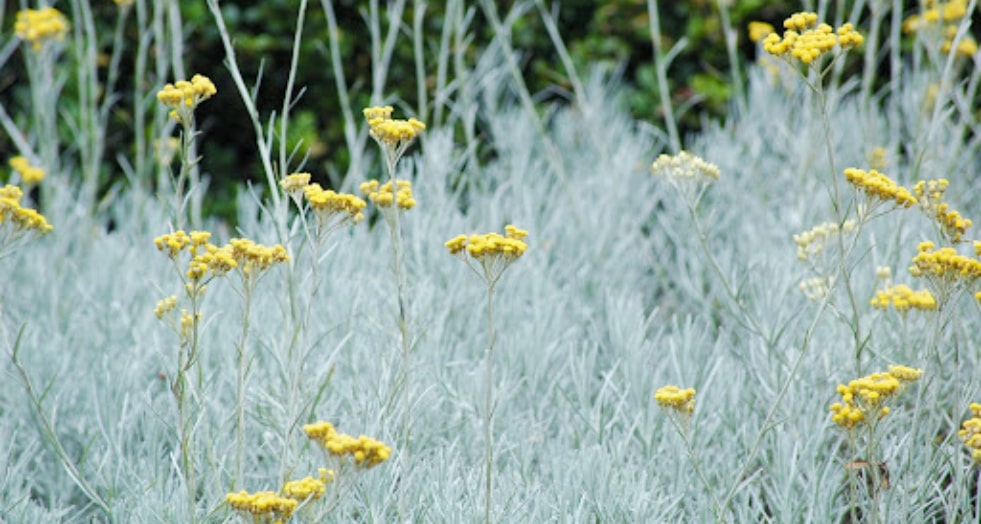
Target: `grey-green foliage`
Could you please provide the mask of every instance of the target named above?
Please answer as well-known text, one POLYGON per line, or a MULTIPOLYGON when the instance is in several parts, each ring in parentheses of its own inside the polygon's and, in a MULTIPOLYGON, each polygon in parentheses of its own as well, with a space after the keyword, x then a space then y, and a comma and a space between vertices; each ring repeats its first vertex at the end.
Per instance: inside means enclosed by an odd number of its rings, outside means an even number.
MULTIPOLYGON (((482 512, 483 283, 446 252, 442 242, 460 233, 499 231, 509 222, 530 230, 528 253, 507 272, 497 290, 495 517, 502 522, 706 522, 715 516, 679 439, 651 398, 656 387, 672 383, 699 389, 692 430, 696 453, 716 497, 738 484, 728 508, 731 521, 830 522, 843 512, 844 435, 826 415, 837 384, 855 377, 850 333, 828 313, 820 322, 796 377, 788 374, 817 308, 794 289, 806 272, 795 258, 792 234, 830 218, 829 176, 818 113, 792 76, 776 83, 761 70, 752 75, 746 112, 689 139, 690 150, 719 165, 723 174, 700 206, 710 248, 762 333, 749 333, 700 252, 691 223, 670 188, 647 171, 659 148, 657 140, 616 104, 617 83, 597 73, 586 86, 585 105, 548 111, 545 138, 509 93, 500 60, 483 63, 471 88, 485 110, 478 119, 495 157, 454 187, 467 154, 444 129, 432 128, 402 167, 420 203, 404 219, 413 333, 411 520, 427 522, 473 522, 482 512), (752 464, 742 470, 782 385, 792 381, 752 464)), ((45 211, 56 231, 0 262, 5 350, 23 326, 19 352, 63 446, 120 522, 182 522, 188 519, 179 473, 174 401, 159 373, 173 373, 177 339, 151 313, 156 300, 179 291, 173 270, 151 240, 167 230, 165 214, 148 195, 122 193, 112 205, 113 230, 75 210, 70 192, 58 187, 45 211)), ((303 403, 324 383, 325 394, 310 417, 331 420, 341 431, 371 435, 393 445, 400 441, 392 384, 398 374, 394 283, 387 235, 380 222, 372 229, 366 222, 331 237, 304 349, 312 349, 304 368, 303 403)), ((965 309, 948 342, 962 348, 957 364, 944 364, 945 375, 924 380, 885 423, 881 454, 892 469, 892 489, 884 493, 890 517, 923 521, 931 510, 952 517, 956 490, 933 489, 952 471, 962 480, 968 466, 943 412, 958 414, 977 390, 974 311, 965 309), (913 411, 922 413, 920 440, 905 438, 913 411)), ((15 369, 7 357, 0 364, 0 511, 8 522, 83 522, 106 519, 69 478, 44 438, 15 369)), ((283 366, 291 341, 284 267, 275 269, 260 283, 253 307, 247 426, 248 458, 243 488, 253 491, 278 488, 286 393, 283 366)), ((234 345, 239 327, 239 301, 226 281, 214 281, 204 303, 202 419, 195 431, 202 515, 221 504, 227 489, 233 451, 234 345)), ((899 282, 917 241, 931 233, 926 220, 907 211, 888 215, 865 231, 853 266, 862 324, 873 332, 863 364, 872 372, 894 362, 925 367, 927 357, 915 347, 899 352, 895 318, 864 307, 873 290, 873 266, 890 265, 899 282)), ((838 168, 863 165, 868 149, 911 139, 874 116, 863 120, 846 84, 831 108, 838 168)), ((392 522, 398 473, 395 460, 364 473, 330 518, 334 521, 392 522)), ((960 150, 942 124, 927 151, 930 170, 968 188, 978 149, 960 150)), ((261 243, 277 242, 275 228, 249 198, 241 199, 241 233, 261 243)), ((881 103, 898 105, 907 129, 916 128, 925 80, 912 76, 900 95, 881 103)), ((287 435, 298 459, 289 465, 293 479, 315 473, 321 458, 296 429, 287 435)), ((978 211, 967 198, 954 194, 954 205, 969 217, 978 211)), ((891 175, 908 184, 912 176, 897 157, 891 175)), ((239 234, 213 223, 218 239, 239 234)), ((227 521, 230 515, 220 508, 208 520, 227 521)), ((915 312, 910 325, 927 325, 915 312)))

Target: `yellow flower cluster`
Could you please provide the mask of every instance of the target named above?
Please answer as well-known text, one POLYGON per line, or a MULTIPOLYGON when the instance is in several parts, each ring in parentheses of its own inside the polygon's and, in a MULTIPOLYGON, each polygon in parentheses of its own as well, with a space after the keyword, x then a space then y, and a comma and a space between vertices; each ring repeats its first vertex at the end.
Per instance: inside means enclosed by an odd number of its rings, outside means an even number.
POLYGON ((867 195, 884 201, 892 200, 899 206, 907 208, 918 202, 909 190, 897 184, 889 177, 873 169, 867 172, 856 168, 848 168, 843 171, 848 182, 867 195))
POLYGON ((272 266, 289 260, 289 256, 282 245, 266 246, 258 244, 247 238, 237 238, 229 241, 230 253, 235 262, 235 267, 239 268, 245 275, 253 275, 265 270, 272 266))
POLYGON ((407 180, 397 180, 397 190, 393 193, 391 180, 385 183, 380 185, 377 180, 371 180, 360 184, 361 191, 365 193, 372 202, 382 208, 391 208, 394 201, 400 209, 408 210, 412 208, 416 205, 416 201, 413 196, 412 191, 411 182, 407 180))
POLYGON ((204 278, 209 272, 214 276, 223 276, 229 271, 237 267, 238 263, 234 256, 232 246, 227 245, 220 248, 210 243, 210 233, 201 231, 192 231, 189 235, 182 230, 163 235, 154 239, 154 243, 159 251, 166 253, 171 259, 175 259, 183 250, 187 249, 191 257, 186 275, 193 282, 197 282, 204 278))
POLYGON ((654 174, 666 177, 674 181, 689 181, 710 183, 720 178, 720 169, 715 165, 706 161, 701 158, 686 151, 683 151, 676 155, 660 154, 649 170, 654 174))
POLYGON ((157 94, 157 99, 165 105, 172 108, 170 116, 179 122, 188 121, 193 114, 193 110, 202 102, 210 98, 218 92, 211 79, 203 75, 195 74, 190 81, 180 80, 173 84, 167 83, 157 94))
POLYGON ((775 28, 769 23, 758 21, 751 21, 748 25, 748 35, 751 42, 758 42, 762 40, 770 34, 775 32, 775 28))
POLYGON ((348 455, 353 458, 355 465, 365 468, 369 468, 388 460, 391 454, 391 448, 379 441, 363 435, 356 438, 346 434, 338 433, 331 423, 320 421, 315 423, 304 425, 303 429, 308 438, 316 442, 332 455, 338 457, 348 455))
POLYGON ((286 193, 298 193, 304 190, 310 183, 311 177, 310 173, 302 172, 304 173, 294 173, 287 176, 278 182, 280 186, 286 193))
POLYGON ((918 252, 912 260, 913 264, 908 271, 915 277, 932 277, 944 280, 974 280, 981 276, 981 263, 978 259, 960 254, 953 248, 949 247, 935 249, 934 242, 926 241, 920 243, 917 248, 918 252))
POLYGON ((852 220, 846 220, 842 225, 832 222, 826 222, 818 225, 806 231, 794 235, 793 238, 797 247, 797 256, 799 260, 804 261, 810 260, 824 251, 829 242, 841 233, 847 234, 854 230, 856 223, 852 220))
POLYGON ((870 300, 873 308, 886 310, 891 304, 897 312, 905 312, 911 309, 928 310, 933 310, 937 308, 936 302, 929 290, 925 290, 914 291, 906 285, 901 284, 877 291, 876 296, 870 300))
POLYGON ((915 32, 927 24, 948 23, 957 21, 965 17, 967 13, 967 0, 953 0, 949 2, 941 3, 937 4, 934 0, 926 0, 925 4, 926 10, 920 14, 907 17, 903 22, 902 27, 905 33, 915 32))
POLYGON ((21 181, 25 184, 36 184, 42 181, 45 176, 45 172, 43 168, 30 165, 29 160, 23 156, 14 156, 9 161, 10 166, 20 177, 21 181))
POLYGON ((963 422, 962 427, 958 434, 965 446, 971 449, 972 457, 975 462, 981 462, 981 403, 970 403, 970 409, 972 413, 971 418, 963 422))
POLYGON ((47 221, 45 217, 33 209, 23 207, 20 202, 24 192, 16 185, 7 185, 0 188, 0 228, 8 224, 12 227, 14 235, 31 232, 43 234, 49 232, 54 228, 47 221))
POLYGON ((844 24, 836 32, 829 24, 817 23, 818 17, 816 13, 810 12, 801 12, 793 15, 784 21, 785 32, 782 38, 777 33, 771 33, 767 35, 763 42, 764 51, 776 56, 788 56, 797 59, 806 64, 811 64, 824 54, 829 52, 837 46, 842 50, 860 45, 864 42, 864 37, 856 31, 851 23, 844 24))
POLYGON ((253 515, 252 522, 267 524, 280 523, 290 518, 299 505, 298 500, 282 496, 272 491, 266 491, 251 493, 242 491, 226 494, 226 500, 233 509, 253 515))
POLYGON ((837 402, 831 405, 832 421, 845 429, 850 430, 861 424, 869 422, 870 418, 880 419, 889 414, 890 410, 886 403, 900 394, 908 383, 918 380, 922 375, 924 371, 904 366, 889 366, 888 372, 874 373, 861 378, 850 381, 848 385, 841 384, 837 387, 837 391, 841 396, 841 402, 837 402))
POLYGON ((973 225, 972 221, 963 217, 959 212, 950 208, 949 204, 943 200, 945 192, 949 184, 948 179, 940 179, 921 181, 914 186, 914 192, 919 203, 921 210, 940 225, 943 234, 953 243, 959 242, 966 230, 973 225))
POLYGON ((469 236, 459 235, 445 243, 451 254, 459 254, 464 250, 475 259, 490 258, 498 257, 516 259, 523 255, 527 248, 527 244, 523 240, 529 235, 527 231, 512 225, 506 225, 504 237, 498 233, 474 234, 469 236))
POLYGON ((67 18, 59 11, 51 6, 39 9, 24 9, 17 12, 14 28, 17 37, 30 43, 35 51, 39 51, 46 42, 53 40, 62 41, 70 28, 67 18))
POLYGON ((406 120, 392 119, 393 108, 389 106, 382 107, 369 107, 364 109, 363 113, 368 123, 370 129, 369 133, 378 142, 391 148, 397 148, 401 145, 406 145, 416 138, 425 128, 425 124, 414 118, 406 120))
POLYGON ((159 301, 158 302, 154 310, 154 314, 158 319, 162 319, 164 315, 172 311, 176 308, 177 304, 177 297, 173 295, 159 301))
MULTIPOLYGON (((337 193, 332 190, 325 190, 317 183, 304 186, 303 190, 306 198, 318 219, 325 221, 339 214, 346 213, 355 224, 365 218, 362 212, 366 206, 366 201, 351 194, 337 193)), ((408 197, 411 201, 411 189, 408 189, 408 197)), ((413 199, 411 203, 406 209, 415 204, 413 199)), ((404 208, 404 202, 400 202, 400 206, 404 208)))
MULTIPOLYGON (((972 57, 978 52, 978 43, 973 37, 965 35, 959 42, 955 50, 956 54, 965 57, 972 57)), ((947 37, 941 47, 941 51, 945 53, 950 53, 953 48, 953 43, 957 30, 957 26, 952 25, 947 27, 946 34, 947 37)))
POLYGON ((315 478, 308 476, 302 479, 287 482, 284 486, 282 492, 284 496, 299 501, 303 501, 309 498, 318 499, 322 497, 326 492, 326 488, 325 484, 329 477, 332 481, 333 475, 331 471, 328 477, 328 470, 321 468, 322 478, 315 478))
POLYGON ((691 414, 695 407, 695 397, 696 391, 692 388, 682 389, 677 386, 669 385, 658 389, 655 393, 654 397, 659 406, 668 409, 673 409, 684 414, 691 414))

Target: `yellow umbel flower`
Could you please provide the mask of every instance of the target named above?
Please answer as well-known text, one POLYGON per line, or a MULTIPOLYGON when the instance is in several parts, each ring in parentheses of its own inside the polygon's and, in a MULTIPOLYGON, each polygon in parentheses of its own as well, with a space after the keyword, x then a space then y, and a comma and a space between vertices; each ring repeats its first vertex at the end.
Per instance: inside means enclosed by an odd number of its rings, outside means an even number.
POLYGON ((282 496, 272 491, 266 491, 251 493, 244 491, 227 493, 226 500, 232 509, 252 515, 247 521, 266 524, 280 523, 290 518, 299 504, 297 500, 282 496))
MULTIPOLYGON (((340 223, 350 222, 357 223, 364 219, 363 211, 367 203, 362 199, 350 194, 337 193, 332 190, 325 190, 317 183, 306 185, 303 189, 304 195, 318 220, 321 230, 330 227, 330 223, 337 217, 341 217, 340 223)), ((408 195, 411 199, 411 189, 408 195)))
POLYGON ((947 281, 973 281, 981 276, 981 262, 975 258, 960 254, 953 248, 948 247, 936 249, 934 243, 926 240, 918 245, 918 252, 913 259, 913 265, 908 269, 914 277, 924 277, 947 281))
POLYGON ((667 409, 671 409, 683 414, 691 414, 695 407, 695 398, 696 390, 692 388, 683 389, 673 385, 670 385, 659 388, 655 393, 654 398, 660 407, 667 409))
POLYGON ((523 255, 527 248, 526 238, 529 232, 513 225, 506 225, 505 230, 505 235, 494 233, 463 235, 459 235, 451 239, 444 244, 452 255, 457 255, 467 263, 475 273, 484 278, 489 285, 494 285, 509 266, 523 255))
POLYGON ((324 495, 326 491, 325 481, 322 479, 316 479, 309 476, 302 479, 287 482, 282 489, 283 496, 299 501, 303 501, 309 498, 318 499, 324 495))
POLYGON ((923 212, 940 226, 941 232, 951 243, 960 242, 963 235, 973 224, 971 220, 963 217, 959 212, 950 208, 949 204, 944 201, 944 194, 950 182, 946 179, 939 179, 920 181, 914 187, 914 192, 923 212))
POLYGON ((785 31, 782 37, 776 33, 770 33, 763 41, 764 50, 772 55, 796 59, 808 65, 815 62, 823 55, 830 52, 837 47, 842 51, 862 44, 864 40, 861 34, 856 31, 851 23, 844 24, 836 32, 830 25, 822 23, 818 25, 818 17, 816 13, 810 12, 799 12, 784 20, 785 31))
POLYGON ((391 119, 394 109, 390 106, 364 108, 363 113, 369 126, 369 134, 382 148, 385 153, 390 175, 394 175, 395 165, 414 140, 426 127, 424 123, 414 118, 406 120, 391 119))
POLYGON ((929 290, 924 290, 914 291, 906 285, 901 284, 877 291, 876 296, 871 299, 871 304, 874 308, 886 310, 891 304, 897 312, 904 313, 911 309, 926 310, 933 310, 937 308, 937 304, 933 296, 929 290))
POLYGON ((970 448, 973 460, 977 463, 981 463, 981 403, 971 403, 970 408, 972 416, 963 422, 961 431, 959 430, 958 435, 966 447, 970 448))
POLYGON ((411 182, 407 180, 397 180, 397 190, 393 193, 391 180, 381 185, 377 180, 371 180, 361 184, 360 188, 374 204, 382 208, 391 208, 394 201, 399 208, 407 210, 411 209, 416 205, 416 201, 413 196, 411 182))
POLYGON ((173 119, 179 122, 188 122, 192 121, 194 109, 202 102, 210 98, 218 92, 211 79, 203 75, 195 74, 190 81, 180 80, 172 84, 168 83, 157 93, 158 100, 168 107, 172 108, 170 115, 173 119))
POLYGON ((45 178, 45 172, 43 168, 31 165, 28 159, 23 156, 13 156, 8 162, 10 166, 20 177, 21 181, 25 184, 31 185, 40 183, 45 178))
MULTIPOLYGON (((0 242, 6 243, 6 241, 12 242, 29 233, 45 234, 54 229, 47 221, 45 217, 33 209, 23 207, 20 202, 24 192, 17 186, 9 184, 0 188, 0 242)), ((5 247, 0 244, 0 248, 5 247)))
POLYGON ((850 381, 847 385, 841 384, 836 388, 841 397, 841 402, 833 403, 830 407, 833 422, 849 431, 861 425, 876 421, 888 415, 890 411, 888 404, 904 390, 907 384, 918 380, 923 374, 923 370, 902 366, 890 366, 888 372, 875 373, 850 381))
POLYGON ((17 13, 14 27, 15 35, 19 38, 30 43, 35 51, 40 51, 45 43, 52 41, 62 41, 70 28, 67 18, 59 11, 51 6, 39 9, 23 9, 17 13))
POLYGON ((289 257, 284 247, 278 244, 273 246, 266 246, 258 244, 247 238, 237 238, 229 241, 230 253, 235 262, 235 266, 247 277, 254 276, 276 264, 288 261, 289 257))
POLYGON ((867 171, 855 168, 848 168, 843 171, 847 181, 858 190, 866 194, 869 198, 895 202, 896 206, 907 208, 917 203, 917 200, 909 190, 897 184, 890 178, 874 169, 867 171))
POLYGON ((334 426, 328 422, 319 421, 315 423, 304 425, 302 429, 309 438, 321 446, 329 455, 339 458, 346 456, 350 456, 356 466, 363 468, 370 468, 389 459, 391 455, 391 448, 383 443, 369 437, 362 435, 356 438, 350 435, 339 433, 335 430, 334 426))

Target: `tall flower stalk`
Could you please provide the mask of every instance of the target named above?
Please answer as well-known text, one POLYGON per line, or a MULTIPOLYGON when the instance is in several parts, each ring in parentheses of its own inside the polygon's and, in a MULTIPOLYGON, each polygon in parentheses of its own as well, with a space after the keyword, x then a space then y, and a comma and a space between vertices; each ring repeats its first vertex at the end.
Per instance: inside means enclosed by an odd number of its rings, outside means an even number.
POLYGON ((506 269, 514 262, 521 257, 527 248, 526 239, 528 232, 513 225, 507 225, 504 236, 496 233, 461 235, 447 241, 445 245, 451 254, 459 256, 485 283, 487 287, 486 310, 488 335, 485 353, 485 397, 484 414, 485 448, 484 470, 485 476, 485 522, 491 523, 493 452, 493 413, 494 409, 493 384, 493 352, 496 340, 494 321, 493 301, 496 285, 506 269))
POLYGON ((397 179, 397 164, 413 141, 426 128, 423 123, 413 118, 406 120, 392 119, 393 108, 389 106, 364 108, 363 113, 368 123, 370 136, 378 143, 383 152, 389 179, 386 183, 380 184, 374 180, 363 183, 361 188, 371 201, 379 207, 389 229, 393 260, 393 272, 396 280, 398 305, 398 321, 401 356, 399 383, 401 390, 401 427, 402 443, 400 453, 400 483, 398 509, 400 520, 404 517, 406 509, 405 489, 409 480, 410 464, 409 460, 411 423, 409 377, 411 340, 409 334, 407 281, 404 260, 404 249, 400 219, 401 211, 411 209, 416 203, 412 193, 410 181, 397 179))

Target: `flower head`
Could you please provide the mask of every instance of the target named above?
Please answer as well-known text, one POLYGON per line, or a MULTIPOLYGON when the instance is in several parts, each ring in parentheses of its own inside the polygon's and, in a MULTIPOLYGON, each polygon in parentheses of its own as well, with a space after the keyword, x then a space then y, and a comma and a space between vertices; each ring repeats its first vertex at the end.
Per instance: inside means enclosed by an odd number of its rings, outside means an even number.
POLYGON ((365 193, 371 202, 382 208, 391 208, 394 201, 398 208, 407 210, 411 209, 416 205, 416 201, 413 196, 411 182, 407 180, 397 180, 396 189, 393 193, 393 188, 392 181, 381 184, 376 180, 371 180, 360 184, 361 191, 365 193))
POLYGON ((907 384, 918 380, 923 374, 923 370, 902 366, 890 366, 888 372, 874 373, 851 381, 846 385, 840 384, 837 389, 842 401, 831 404, 832 421, 850 431, 862 424, 876 421, 888 415, 890 411, 888 404, 904 390, 907 384))
POLYGON ((426 127, 424 123, 414 118, 406 120, 392 119, 393 110, 392 106, 366 107, 363 112, 369 127, 369 134, 382 148, 385 153, 390 174, 394 175, 395 165, 413 141, 426 127))
POLYGON ((0 188, 0 250, 29 234, 44 234, 50 232, 53 228, 47 221, 45 217, 33 209, 23 207, 21 203, 23 192, 17 185, 7 185, 0 188))
POLYGON ((332 190, 325 190, 317 183, 307 185, 303 189, 303 193, 315 215, 322 230, 329 228, 339 218, 338 222, 342 224, 347 222, 358 223, 364 218, 363 211, 366 206, 366 201, 351 194, 337 193, 332 190))
POLYGON ((905 313, 911 309, 926 310, 933 310, 937 308, 937 303, 930 291, 926 290, 913 291, 912 289, 905 285, 900 284, 877 291, 876 296, 871 299, 871 305, 875 308, 884 310, 891 306, 898 312, 905 313))
POLYGON ((847 181, 858 190, 866 194, 869 199, 877 199, 883 201, 892 201, 896 206, 907 208, 917 203, 917 200, 908 189, 895 183, 892 179, 874 169, 867 171, 855 168, 848 168, 843 171, 847 181))
POLYGON ((958 435, 966 447, 971 450, 972 457, 975 463, 981 463, 981 403, 970 403, 971 417, 963 422, 961 431, 959 430, 958 435))
POLYGON ((226 494, 226 501, 235 510, 252 515, 249 521, 260 522, 282 522, 290 518, 299 505, 298 501, 292 498, 282 496, 272 491, 264 491, 253 493, 241 491, 226 494))
POLYGON ((471 268, 485 279, 489 285, 494 285, 506 269, 523 255, 527 248, 526 238, 529 232, 513 225, 506 225, 505 230, 505 235, 494 233, 463 235, 459 235, 449 240, 444 244, 451 254, 461 257, 471 268))
POLYGON ((673 385, 669 385, 660 388, 656 391, 654 397, 659 406, 663 408, 673 410, 681 414, 687 415, 693 413, 695 406, 695 398, 696 390, 692 388, 683 389, 673 385))
POLYGON ((15 35, 19 38, 30 43, 34 51, 40 51, 47 42, 54 41, 62 41, 70 28, 67 18, 59 11, 51 6, 39 9, 24 9, 17 12, 14 28, 15 35))
POLYGON ((949 183, 947 179, 942 178, 932 180, 920 181, 914 187, 914 192, 923 212, 937 223, 944 237, 952 243, 960 242, 962 237, 973 224, 971 220, 963 217, 958 211, 951 209, 949 205, 944 199, 944 195, 949 183))
POLYGON ((45 178, 45 172, 43 168, 31 165, 29 160, 23 156, 13 156, 8 162, 11 168, 19 175, 21 180, 24 184, 31 185, 40 183, 45 178))
POLYGON ((753 42, 758 42, 762 40, 770 34, 775 32, 775 28, 769 23, 758 21, 751 21, 748 25, 748 33, 749 39, 753 42))
POLYGON ((776 33, 769 33, 764 40, 764 50, 773 55, 796 59, 808 65, 815 62, 822 56, 837 48, 843 51, 851 47, 861 45, 864 41, 862 35, 856 31, 851 23, 844 24, 836 32, 830 25, 822 23, 818 25, 818 17, 816 13, 810 12, 799 12, 784 20, 785 31, 782 37, 776 33))
POLYGON ((191 122, 193 117, 193 111, 200 103, 210 98, 218 92, 211 79, 203 75, 195 74, 190 81, 180 80, 172 84, 168 83, 157 93, 158 100, 168 107, 172 108, 170 116, 178 122, 191 122))
POLYGON ((391 455, 391 448, 379 441, 363 435, 357 437, 337 432, 332 424, 323 421, 319 421, 315 423, 304 425, 302 429, 307 434, 308 438, 314 441, 322 447, 327 454, 336 458, 350 457, 356 466, 363 468, 370 468, 387 460, 391 455))

